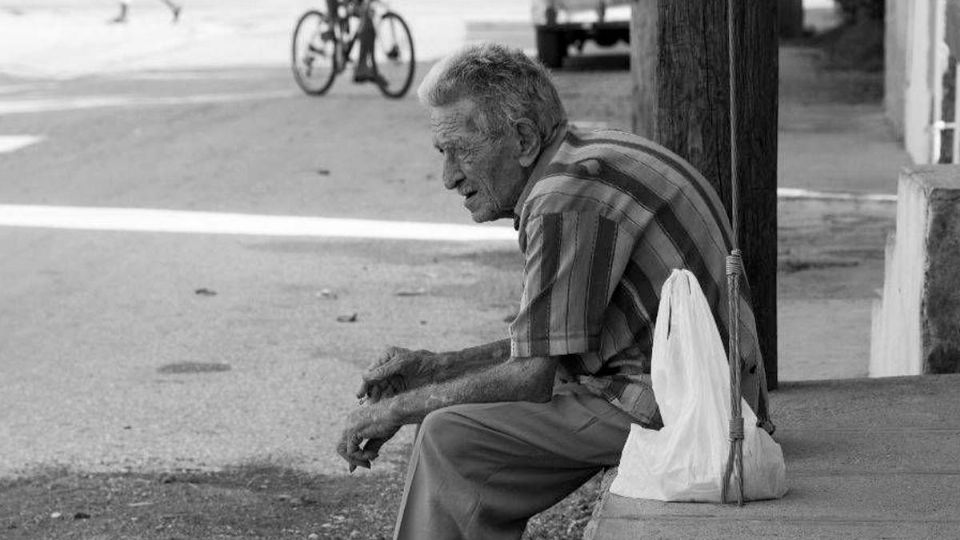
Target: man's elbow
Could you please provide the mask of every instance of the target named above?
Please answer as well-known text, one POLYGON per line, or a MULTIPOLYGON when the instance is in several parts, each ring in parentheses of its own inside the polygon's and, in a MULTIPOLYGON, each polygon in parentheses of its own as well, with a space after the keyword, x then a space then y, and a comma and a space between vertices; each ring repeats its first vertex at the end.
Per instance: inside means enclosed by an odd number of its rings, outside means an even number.
POLYGON ((546 381, 538 383, 534 389, 530 393, 531 398, 528 400, 536 403, 544 403, 548 402, 552 399, 553 391, 553 382, 551 379, 548 384, 546 381))
POLYGON ((520 400, 538 403, 544 403, 550 401, 552 397, 556 370, 556 363, 550 357, 536 357, 527 360, 526 373, 517 379, 521 384, 520 400))

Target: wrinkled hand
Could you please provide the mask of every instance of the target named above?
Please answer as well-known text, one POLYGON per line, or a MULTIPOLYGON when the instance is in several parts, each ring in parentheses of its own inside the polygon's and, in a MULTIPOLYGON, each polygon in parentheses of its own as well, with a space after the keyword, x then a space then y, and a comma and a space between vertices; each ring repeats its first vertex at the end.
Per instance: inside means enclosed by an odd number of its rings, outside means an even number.
POLYGON ((378 457, 380 448, 399 431, 401 424, 391 420, 385 407, 364 406, 357 409, 350 414, 346 422, 346 426, 337 447, 338 454, 349 463, 349 471, 353 472, 357 466, 369 469, 373 460, 378 457))
POLYGON ((435 353, 426 350, 412 351, 408 349, 396 347, 389 347, 380 358, 373 362, 366 372, 362 376, 362 382, 357 394, 358 399, 368 398, 372 404, 380 400, 403 392, 409 389, 422 385, 425 381, 434 361, 435 353))

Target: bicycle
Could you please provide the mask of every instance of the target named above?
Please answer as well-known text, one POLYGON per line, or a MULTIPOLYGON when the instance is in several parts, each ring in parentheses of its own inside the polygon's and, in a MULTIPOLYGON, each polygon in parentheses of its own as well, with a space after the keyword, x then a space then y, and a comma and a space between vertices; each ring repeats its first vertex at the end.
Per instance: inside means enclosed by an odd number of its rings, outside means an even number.
POLYGON ((343 72, 352 61, 351 54, 355 45, 360 39, 363 16, 367 16, 375 31, 370 58, 373 75, 366 79, 376 83, 382 93, 389 98, 402 98, 412 85, 415 67, 415 57, 412 36, 406 23, 400 15, 390 10, 383 0, 342 0, 337 3, 337 12, 333 18, 326 10, 316 9, 308 11, 300 17, 294 30, 292 44, 292 68, 296 83, 307 95, 321 95, 328 91, 337 75, 343 72))

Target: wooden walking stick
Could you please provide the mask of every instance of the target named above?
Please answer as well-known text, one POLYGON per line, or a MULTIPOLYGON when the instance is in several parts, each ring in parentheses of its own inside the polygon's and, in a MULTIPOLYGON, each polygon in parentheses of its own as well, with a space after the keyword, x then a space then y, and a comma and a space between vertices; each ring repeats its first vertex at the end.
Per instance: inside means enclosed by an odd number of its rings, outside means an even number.
POLYGON ((735 0, 727 0, 729 88, 731 198, 731 223, 733 231, 731 252, 726 259, 726 266, 729 312, 728 328, 731 411, 729 426, 730 447, 726 465, 722 478, 721 503, 726 503, 731 476, 736 483, 737 489, 737 502, 740 507, 744 504, 743 487, 742 443, 744 435, 743 420, 741 406, 741 361, 739 343, 739 315, 740 281, 744 272, 741 252, 739 248, 739 183, 737 171, 738 159, 737 145, 736 82, 734 4, 735 0))

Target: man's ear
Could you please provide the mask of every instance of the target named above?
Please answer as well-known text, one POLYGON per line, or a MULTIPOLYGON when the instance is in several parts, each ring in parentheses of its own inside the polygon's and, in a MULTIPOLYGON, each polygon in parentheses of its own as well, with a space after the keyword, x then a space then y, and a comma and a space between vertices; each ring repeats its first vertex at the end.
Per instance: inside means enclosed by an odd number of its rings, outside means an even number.
POLYGON ((518 158, 519 162, 522 167, 529 167, 536 161, 539 156, 541 149, 541 138, 535 124, 530 119, 522 118, 516 122, 516 127, 519 146, 518 158))

